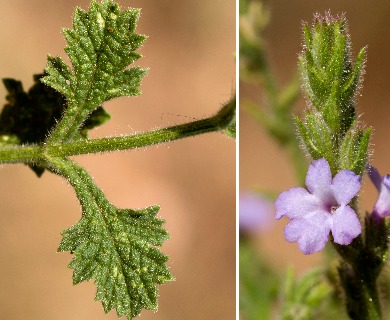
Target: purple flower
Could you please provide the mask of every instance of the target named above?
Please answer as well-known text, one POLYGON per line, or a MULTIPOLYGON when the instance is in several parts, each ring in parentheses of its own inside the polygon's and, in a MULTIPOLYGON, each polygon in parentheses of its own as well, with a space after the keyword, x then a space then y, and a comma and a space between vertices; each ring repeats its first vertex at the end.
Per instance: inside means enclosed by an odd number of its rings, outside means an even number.
POLYGON ((329 233, 331 230, 335 242, 342 245, 349 245, 361 232, 361 225, 356 213, 348 204, 357 193, 361 187, 360 177, 351 171, 347 170, 340 171, 333 179, 329 165, 326 159, 322 158, 314 161, 310 164, 306 178, 306 184, 308 191, 301 187, 293 188, 280 194, 275 203, 276 211, 275 218, 280 219, 283 215, 292 220, 285 227, 284 234, 287 241, 292 242, 298 242, 299 249, 305 254, 311 254, 322 250, 325 246, 328 240, 329 233))
POLYGON ((271 224, 271 218, 273 214, 274 209, 270 202, 264 198, 256 194, 248 192, 240 192, 239 207, 239 224, 240 230, 248 232, 257 232, 261 230, 267 229, 271 224))
POLYGON ((382 177, 379 173, 376 168, 370 166, 368 169, 369 177, 370 175, 371 180, 379 192, 379 195, 376 203, 374 207, 373 214, 374 215, 383 219, 384 218, 390 215, 390 175, 388 174, 382 177))

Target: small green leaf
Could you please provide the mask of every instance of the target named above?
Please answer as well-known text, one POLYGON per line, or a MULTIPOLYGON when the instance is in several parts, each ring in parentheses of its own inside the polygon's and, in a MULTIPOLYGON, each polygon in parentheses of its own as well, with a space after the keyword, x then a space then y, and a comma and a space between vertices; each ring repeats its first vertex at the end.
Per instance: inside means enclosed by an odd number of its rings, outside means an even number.
POLYGON ((168 260, 167 256, 160 252, 155 246, 161 246, 164 240, 168 239, 169 235, 163 227, 164 221, 155 217, 160 209, 157 205, 142 210, 118 209, 107 200, 101 190, 97 188, 86 171, 70 160, 57 158, 51 158, 49 162, 53 170, 67 178, 75 190, 81 204, 83 213, 80 221, 75 225, 62 233, 63 238, 57 251, 69 251, 74 253, 74 258, 68 266, 73 269, 73 284, 94 279, 97 289, 96 300, 101 300, 105 313, 115 308, 119 317, 124 316, 130 319, 139 315, 142 309, 157 310, 157 301, 158 295, 157 284, 162 284, 173 279, 169 269, 165 264, 168 260))
POLYGON ((128 9, 121 12, 118 4, 110 0, 103 0, 102 2, 92 1, 88 13, 80 8, 76 9, 73 20, 73 29, 63 29, 67 44, 65 50, 71 61, 73 69, 69 68, 60 57, 48 57, 48 65, 45 70, 48 74, 42 81, 63 94, 67 101, 68 107, 61 121, 49 137, 48 143, 55 143, 72 140, 83 123, 91 112, 104 102, 117 97, 140 95, 139 86, 147 71, 136 66, 127 70, 128 66, 140 58, 140 54, 135 52, 145 40, 146 36, 138 34, 134 32, 140 13, 140 9, 128 9))

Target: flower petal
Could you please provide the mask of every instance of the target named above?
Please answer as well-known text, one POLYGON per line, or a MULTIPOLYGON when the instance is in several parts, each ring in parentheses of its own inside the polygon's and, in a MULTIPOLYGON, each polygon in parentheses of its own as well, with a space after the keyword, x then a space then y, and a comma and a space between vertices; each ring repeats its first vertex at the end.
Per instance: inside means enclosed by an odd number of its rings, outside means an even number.
POLYGON ((378 191, 381 191, 381 188, 382 178, 380 174, 376 168, 372 166, 369 166, 367 171, 368 171, 369 176, 373 184, 374 184, 378 191))
POLYGON ((304 218, 292 219, 286 226, 284 230, 284 234, 287 241, 292 242, 298 242, 299 249, 306 255, 314 253, 322 250, 325 246, 327 242, 332 220, 330 214, 324 211, 317 211, 308 218, 304 218))
POLYGON ((336 200, 339 205, 347 205, 358 192, 361 186, 360 176, 351 171, 347 170, 343 170, 336 174, 333 180, 332 184, 332 188, 334 196, 336 200))
POLYGON ((361 225, 356 213, 350 206, 340 206, 334 213, 332 216, 333 224, 331 228, 332 234, 335 242, 342 245, 347 245, 351 243, 353 239, 357 237, 361 232, 361 225))
POLYGON ((385 175, 383 178, 380 189, 380 193, 379 194, 378 199, 375 205, 374 210, 380 217, 384 218, 390 215, 390 175, 385 175))
POLYGON ((319 201, 316 197, 312 195, 305 189, 300 187, 296 187, 283 192, 279 195, 275 202, 276 211, 275 216, 276 219, 280 219, 283 215, 291 219, 298 218, 317 210, 319 205, 319 201))
POLYGON ((332 177, 331 171, 328 162, 325 158, 320 158, 322 159, 315 160, 310 164, 306 178, 306 185, 309 191, 314 195, 318 197, 324 201, 322 202, 328 202, 330 196, 332 197, 331 189, 332 177))
POLYGON ((241 192, 239 200, 239 225, 240 231, 253 232, 257 232, 261 230, 267 229, 271 224, 271 218, 273 214, 274 209, 271 203, 266 199, 260 195, 254 193, 248 192, 241 192))

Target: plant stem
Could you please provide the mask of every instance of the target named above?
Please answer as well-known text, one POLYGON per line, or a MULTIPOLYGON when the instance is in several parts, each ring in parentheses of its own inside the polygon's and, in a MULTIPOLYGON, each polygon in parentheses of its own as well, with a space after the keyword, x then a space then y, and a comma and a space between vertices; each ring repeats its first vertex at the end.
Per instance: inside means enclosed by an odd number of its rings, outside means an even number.
POLYGON ((67 156, 116 150, 122 150, 133 149, 162 143, 210 132, 219 131, 221 128, 218 117, 215 116, 210 118, 205 119, 152 131, 129 136, 119 137, 112 137, 82 141, 78 141, 57 145, 48 146, 47 148, 49 153, 58 156, 67 156))
POLYGON ((347 311, 350 318, 356 320, 382 320, 381 309, 377 287, 375 279, 367 273, 367 270, 362 270, 361 266, 342 265, 339 270, 342 285, 345 292, 345 299, 347 311))
POLYGON ((33 162, 38 161, 42 159, 43 149, 44 147, 40 145, 24 145, 20 146, 16 145, 14 146, 8 146, 0 149, 0 163, 29 163, 33 162))
POLYGON ((28 145, 22 146, 16 146, 0 148, 0 163, 31 163, 38 162, 45 159, 45 155, 49 155, 53 157, 64 157, 68 156, 119 150, 125 150, 145 147, 206 133, 220 131, 226 128, 235 117, 235 99, 224 105, 218 113, 208 118, 148 132, 141 133, 129 136, 117 137, 112 137, 88 140, 82 140, 61 144, 28 145))
POLYGON ((387 252, 387 244, 383 245, 380 236, 384 237, 386 243, 387 234, 385 227, 371 220, 369 215, 366 219, 364 237, 360 235, 348 246, 340 245, 332 242, 341 259, 339 270, 340 282, 345 294, 345 301, 347 312, 350 318, 356 320, 382 320, 381 307, 377 283, 378 277, 383 267, 383 257, 387 252))

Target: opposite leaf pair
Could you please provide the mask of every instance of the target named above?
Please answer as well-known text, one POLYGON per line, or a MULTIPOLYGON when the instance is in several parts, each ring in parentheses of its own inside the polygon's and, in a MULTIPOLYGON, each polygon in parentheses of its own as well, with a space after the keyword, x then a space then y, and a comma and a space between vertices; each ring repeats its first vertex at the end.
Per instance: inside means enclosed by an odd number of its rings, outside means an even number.
POLYGON ((109 116, 101 107, 102 103, 117 97, 138 95, 141 81, 146 73, 145 69, 134 67, 128 69, 129 65, 141 57, 136 51, 147 38, 134 32, 141 11, 137 9, 120 10, 119 5, 111 0, 103 0, 101 3, 93 0, 87 12, 77 7, 73 21, 73 29, 65 29, 64 33, 68 44, 65 49, 72 63, 72 69, 59 57, 49 57, 45 74, 35 76, 35 85, 25 93, 20 82, 5 78, 4 83, 9 93, 7 97, 8 102, 0 116, 1 150, 8 154, 26 149, 26 143, 34 153, 34 157, 26 161, 39 176, 46 169, 67 179, 74 189, 82 207, 82 218, 76 225, 63 232, 59 251, 69 251, 75 255, 69 266, 74 269, 73 280, 74 284, 93 279, 97 286, 96 299, 102 301, 105 312, 115 308, 119 316, 125 316, 130 319, 138 315, 142 309, 157 310, 157 285, 173 279, 166 264, 168 257, 155 248, 170 236, 162 226, 164 222, 156 217, 160 207, 154 206, 142 210, 118 209, 110 203, 85 170, 74 162, 56 153, 56 148, 61 149, 64 143, 79 142, 88 143, 87 130, 108 121, 109 116))

